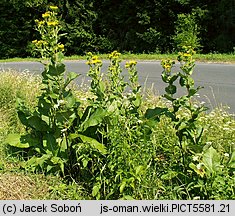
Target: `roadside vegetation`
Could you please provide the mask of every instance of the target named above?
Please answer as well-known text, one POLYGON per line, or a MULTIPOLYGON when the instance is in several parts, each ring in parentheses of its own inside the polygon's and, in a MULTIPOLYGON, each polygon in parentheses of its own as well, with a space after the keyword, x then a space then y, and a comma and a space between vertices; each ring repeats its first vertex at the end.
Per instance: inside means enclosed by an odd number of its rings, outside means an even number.
POLYGON ((176 61, 166 59, 161 61, 162 69, 162 81, 166 84, 165 93, 160 96, 149 90, 144 91, 138 82, 138 74, 135 60, 126 61, 125 67, 128 71, 127 81, 123 76, 120 64, 122 60, 120 52, 114 51, 108 56, 110 63, 106 75, 101 74, 102 62, 99 56, 87 53, 87 64, 90 68, 87 74, 91 81, 90 86, 86 89, 73 83, 74 79, 79 79, 79 75, 72 72, 67 72, 64 63, 64 45, 60 42, 61 34, 61 27, 57 17, 57 6, 50 6, 48 11, 42 15, 43 19, 37 21, 37 30, 41 38, 33 41, 34 50, 39 52, 45 67, 41 77, 37 77, 26 74, 19 74, 14 71, 2 71, 0 83, 0 151, 0 199, 7 199, 188 199, 235 199, 235 123, 234 116, 222 109, 207 110, 203 103, 196 100, 196 95, 200 94, 200 87, 195 86, 192 77, 195 65, 193 46, 182 45, 176 59, 181 64, 179 72, 173 73, 172 68, 176 61), (185 94, 176 97, 179 89, 184 89, 185 94))
MULTIPOLYGON (((120 59, 125 60, 148 61, 157 61, 167 59, 177 60, 178 54, 153 54, 155 53, 149 54, 138 54, 126 53, 122 53, 120 57, 120 59)), ((228 54, 224 53, 224 54, 215 53, 211 53, 209 54, 196 54, 195 53, 194 58, 197 62, 214 63, 235 63, 235 57, 234 53, 228 54)), ((38 58, 34 58, 30 57, 28 58, 16 58, 0 59, 0 63, 3 62, 14 62, 33 61, 37 61, 41 60, 38 58)), ((72 55, 74 56, 66 56, 65 55, 64 60, 85 60, 87 59, 87 55, 80 55, 82 56, 76 55, 72 55)), ((109 58, 108 59, 109 54, 105 54, 93 53, 97 55, 98 55, 101 60, 108 60, 109 58)))

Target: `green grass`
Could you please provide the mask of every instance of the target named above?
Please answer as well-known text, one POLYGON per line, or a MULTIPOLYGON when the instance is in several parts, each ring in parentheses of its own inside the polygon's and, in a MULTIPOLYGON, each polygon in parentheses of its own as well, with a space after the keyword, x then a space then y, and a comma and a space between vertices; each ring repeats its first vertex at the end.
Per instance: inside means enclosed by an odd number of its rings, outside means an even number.
MULTIPOLYGON (((209 62, 228 63, 235 63, 235 55, 233 54, 217 54, 211 53, 209 54, 196 54, 194 57, 196 61, 203 62, 209 62)), ((168 58, 171 59, 177 59, 178 54, 139 54, 126 53, 122 54, 121 59, 126 60, 142 60, 140 61, 149 60, 160 60, 168 58)), ((0 59, 0 62, 12 62, 33 61, 37 61, 40 59, 28 57, 30 58, 16 58, 4 59, 0 59)), ((69 56, 65 57, 65 60, 86 60, 86 56, 75 55, 73 56, 69 56)), ((101 60, 102 59, 108 59, 108 54, 98 54, 101 60)))

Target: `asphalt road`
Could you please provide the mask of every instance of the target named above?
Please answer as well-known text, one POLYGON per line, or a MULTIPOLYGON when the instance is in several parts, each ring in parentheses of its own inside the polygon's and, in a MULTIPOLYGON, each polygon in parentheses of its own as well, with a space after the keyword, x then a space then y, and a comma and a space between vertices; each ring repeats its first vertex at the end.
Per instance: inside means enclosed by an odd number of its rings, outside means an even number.
MULTIPOLYGON (((222 106, 226 106, 230 107, 229 112, 231 113, 235 113, 235 64, 196 63, 196 66, 194 72, 193 77, 195 81, 195 86, 203 86, 204 88, 199 91, 199 95, 198 99, 206 102, 206 104, 209 108, 213 108, 222 106)), ((162 68, 159 61, 139 61, 137 65, 137 69, 139 73, 139 81, 143 87, 153 87, 159 94, 163 94, 165 86, 161 79, 162 68)), ((27 71, 36 74, 40 74, 43 70, 43 65, 39 63, 31 62, 9 62, 5 63, 0 63, 0 70, 7 70, 8 68, 15 69, 20 72, 27 71)), ((85 82, 85 83, 90 81, 86 75, 88 68, 84 61, 65 61, 67 71, 71 71, 79 73, 81 75, 77 80, 78 83, 85 82)), ((103 73, 107 70, 108 65, 108 61, 103 61, 103 73)), ((127 71, 124 69, 123 72, 124 76, 127 76, 127 71)), ((174 67, 175 72, 179 66, 179 64, 174 67)), ((122 65, 124 67, 125 62, 123 62, 122 65)))

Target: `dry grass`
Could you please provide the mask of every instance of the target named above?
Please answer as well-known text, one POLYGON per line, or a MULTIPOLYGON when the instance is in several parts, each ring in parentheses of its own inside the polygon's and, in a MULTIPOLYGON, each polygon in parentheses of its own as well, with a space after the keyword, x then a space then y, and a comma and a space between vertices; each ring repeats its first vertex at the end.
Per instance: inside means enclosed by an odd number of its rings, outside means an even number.
POLYGON ((1 181, 0 188, 0 200, 25 200, 37 198, 37 200, 40 196, 43 200, 43 198, 49 191, 49 187, 45 181, 45 180, 40 182, 40 183, 31 178, 30 177, 20 173, 1 173, 0 176, 0 183, 1 181))

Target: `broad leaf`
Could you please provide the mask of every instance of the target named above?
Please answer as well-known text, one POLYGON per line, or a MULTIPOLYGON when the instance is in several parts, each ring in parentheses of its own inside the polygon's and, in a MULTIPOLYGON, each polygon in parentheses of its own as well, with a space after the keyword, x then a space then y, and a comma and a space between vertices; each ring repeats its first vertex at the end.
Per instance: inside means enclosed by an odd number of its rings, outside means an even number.
POLYGON ((70 92, 64 99, 66 102, 66 107, 70 109, 70 108, 74 108, 73 107, 76 102, 76 99, 74 95, 70 92))
POLYGON ((185 76, 182 75, 180 78, 179 83, 181 86, 182 87, 184 87, 186 85, 186 81, 185 76))
POLYGON ((168 112, 168 108, 155 107, 157 108, 153 109, 148 109, 145 114, 145 117, 148 119, 153 119, 159 121, 159 117, 167 112, 168 112))
POLYGON ((39 117, 37 116, 33 116, 29 118, 28 121, 29 125, 34 129, 38 131, 48 131, 49 129, 49 128, 48 124, 39 117))
POLYGON ((82 125, 82 127, 84 131, 89 127, 95 126, 99 124, 103 121, 103 118, 107 115, 107 111, 101 108, 97 108, 94 113, 89 116, 84 122, 82 125))
POLYGON ((99 194, 100 186, 99 185, 95 185, 92 190, 92 195, 93 197, 97 196, 98 192, 99 194))
POLYGON ((71 133, 68 135, 69 140, 70 139, 75 139, 79 137, 79 134, 71 133))
POLYGON ((107 153, 106 148, 106 147, 95 139, 90 137, 88 137, 84 135, 78 134, 79 138, 83 141, 81 142, 88 143, 92 146, 92 147, 96 149, 103 154, 106 154, 107 153))
POLYGON ((65 82, 65 87, 70 84, 70 82, 77 78, 80 74, 78 74, 74 72, 69 72, 67 76, 67 78, 65 82))
POLYGON ((175 74, 173 75, 172 75, 169 81, 169 83, 171 83, 172 84, 176 79, 177 81, 177 79, 179 76, 179 74, 175 74))
POLYGON ((34 138, 29 134, 25 135, 15 134, 9 134, 6 139, 5 142, 12 146, 19 148, 28 148, 32 146, 36 147, 39 143, 38 139, 34 138))
POLYGON ((168 94, 172 95, 176 93, 177 89, 175 85, 169 85, 169 86, 165 88, 165 90, 168 94))
POLYGON ((55 138, 52 134, 46 134, 44 138, 46 139, 46 146, 49 151, 53 153, 53 155, 57 155, 58 151, 58 145, 55 138))
POLYGON ((57 76, 60 75, 65 72, 65 65, 61 63, 60 64, 54 65, 49 65, 49 67, 48 74, 53 76, 57 76))
POLYGON ((5 142, 11 146, 19 148, 28 148, 30 147, 29 143, 25 142, 27 143, 22 143, 21 140, 21 135, 19 134, 9 134, 6 139, 5 142))
POLYGON ((29 126, 27 117, 29 116, 25 116, 27 115, 22 111, 18 111, 18 116, 22 124, 26 126, 27 128, 29 126))
POLYGON ((210 173, 215 173, 219 170, 220 164, 220 159, 219 155, 215 149, 212 146, 206 150, 203 155, 202 160, 203 163, 207 169, 210 173))

